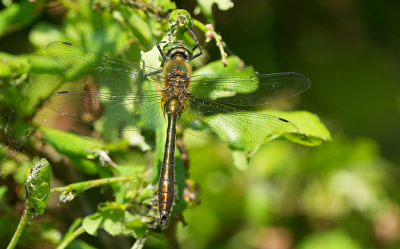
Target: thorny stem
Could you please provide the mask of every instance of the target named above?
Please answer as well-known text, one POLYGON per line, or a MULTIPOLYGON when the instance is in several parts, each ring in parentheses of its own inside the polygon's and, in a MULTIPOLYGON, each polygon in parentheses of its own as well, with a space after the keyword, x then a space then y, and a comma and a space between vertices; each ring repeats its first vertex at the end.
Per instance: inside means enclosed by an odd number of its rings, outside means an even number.
POLYGON ((13 249, 16 245, 21 235, 23 230, 27 223, 29 219, 29 211, 26 209, 25 209, 22 216, 19 224, 16 231, 15 232, 7 248, 8 249, 13 249))
POLYGON ((71 243, 74 239, 80 235, 85 232, 84 228, 81 226, 79 227, 67 237, 64 237, 63 241, 61 243, 56 249, 63 249, 71 243))
POLYGON ((228 66, 227 60, 226 59, 227 55, 223 47, 223 42, 221 36, 216 33, 213 28, 209 28, 209 25, 205 25, 197 20, 196 19, 192 19, 194 20, 194 25, 204 32, 206 34, 207 38, 207 40, 206 41, 210 39, 211 38, 215 39, 216 43, 220 51, 221 57, 222 58, 221 61, 225 67, 228 66))

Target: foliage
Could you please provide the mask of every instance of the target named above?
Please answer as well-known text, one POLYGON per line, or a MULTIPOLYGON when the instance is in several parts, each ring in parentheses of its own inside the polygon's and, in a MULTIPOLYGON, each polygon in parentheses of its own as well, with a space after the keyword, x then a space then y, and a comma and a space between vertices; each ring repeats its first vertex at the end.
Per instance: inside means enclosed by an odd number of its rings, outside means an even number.
MULTIPOLYGON (((59 40, 73 43, 107 55, 139 63, 142 57, 147 66, 160 67, 161 59, 155 44, 162 40, 182 39, 192 46, 194 42, 186 30, 190 24, 188 11, 176 10, 175 3, 168 1, 65 1, 44 3, 44 1, 11 3, 0 12, 0 38, 27 28, 33 53, 17 55, 0 51, 1 170, 0 202, 0 233, 2 237, 0 247, 5 247, 17 222, 16 214, 24 198, 24 173, 43 156, 51 163, 54 180, 52 192, 61 192, 58 201, 52 195, 44 212, 21 237, 19 248, 41 248, 44 242, 52 246, 76 248, 134 248, 153 248, 174 247, 176 236, 184 248, 271 248, 267 245, 276 238, 297 248, 321 248, 325 243, 334 248, 374 248, 370 241, 373 226, 385 225, 392 217, 398 218, 398 188, 394 179, 399 172, 390 162, 382 158, 377 143, 369 138, 348 139, 337 134, 333 141, 317 148, 309 148, 297 144, 277 143, 262 145, 229 145, 213 143, 189 136, 179 137, 175 158, 176 164, 177 194, 173 211, 173 220, 168 230, 162 231, 156 226, 157 208, 155 196, 165 141, 165 126, 153 131, 131 132, 116 132, 75 122, 56 115, 42 106, 43 99, 55 91, 67 89, 82 90, 84 83, 72 74, 68 74, 46 54, 44 49, 48 43, 59 40)), ((196 19, 193 24, 210 38, 218 47, 220 60, 203 65, 196 62, 193 74, 255 74, 253 67, 244 67, 238 56, 226 56, 221 36, 196 19)), ((305 145, 318 145, 331 140, 330 133, 316 115, 303 111, 286 112, 282 111, 262 110, 261 112, 290 120, 299 127, 302 137, 294 142, 305 145)), ((234 7, 230 1, 199 0, 197 10, 211 23, 214 19, 211 6, 215 1, 222 10, 234 7)), ((377 242, 388 246, 398 243, 395 236, 376 232, 377 242)), ((42 214, 44 206, 33 204, 33 208, 42 214)))

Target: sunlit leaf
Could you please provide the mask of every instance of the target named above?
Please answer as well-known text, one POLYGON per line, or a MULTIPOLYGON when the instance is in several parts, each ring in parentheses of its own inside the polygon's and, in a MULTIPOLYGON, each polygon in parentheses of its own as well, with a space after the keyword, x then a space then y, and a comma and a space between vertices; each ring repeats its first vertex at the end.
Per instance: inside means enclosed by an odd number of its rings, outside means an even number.
POLYGON ((63 40, 63 33, 61 28, 57 25, 52 24, 45 22, 40 22, 36 24, 35 24, 32 30, 29 35, 29 41, 38 47, 39 47, 43 49, 47 46, 46 45, 54 41, 58 41, 63 40))
POLYGON ((288 120, 293 123, 299 128, 300 132, 300 136, 296 136, 296 138, 291 141, 304 145, 309 146, 314 146, 319 145, 323 142, 331 141, 332 139, 329 131, 326 127, 320 120, 317 115, 304 111, 285 112, 275 111, 270 110, 265 113, 276 116, 281 117, 288 120))
POLYGON ((359 249, 363 248, 353 237, 347 234, 343 231, 338 229, 338 230, 329 231, 319 234, 315 234, 307 237, 302 241, 298 247, 300 249, 322 249, 320 248, 329 249, 334 249, 338 248, 345 249, 359 249))
POLYGON ((229 67, 225 67, 220 61, 217 61, 211 62, 204 66, 198 69, 193 72, 193 75, 210 74, 216 74, 237 75, 255 75, 255 73, 254 69, 250 66, 244 67, 244 64, 242 60, 237 56, 228 56, 227 59, 229 67))

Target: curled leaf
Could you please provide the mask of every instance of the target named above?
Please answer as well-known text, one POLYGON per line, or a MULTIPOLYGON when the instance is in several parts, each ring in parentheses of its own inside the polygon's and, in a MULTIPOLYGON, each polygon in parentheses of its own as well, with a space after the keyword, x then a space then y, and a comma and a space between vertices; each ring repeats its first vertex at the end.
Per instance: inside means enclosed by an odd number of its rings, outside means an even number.
POLYGON ((30 208, 29 211, 34 213, 35 215, 39 215, 43 214, 45 208, 49 197, 51 176, 50 173, 50 166, 46 159, 42 159, 26 173, 24 183, 25 181, 26 197, 27 201, 30 208))

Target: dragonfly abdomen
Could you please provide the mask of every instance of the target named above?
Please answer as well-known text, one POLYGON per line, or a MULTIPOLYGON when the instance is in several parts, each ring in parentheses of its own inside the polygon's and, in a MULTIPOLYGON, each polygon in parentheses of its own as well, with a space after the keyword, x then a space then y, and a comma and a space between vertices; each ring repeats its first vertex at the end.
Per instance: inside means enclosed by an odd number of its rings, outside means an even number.
POLYGON ((165 148, 163 161, 160 175, 158 193, 159 212, 160 218, 160 226, 167 227, 169 222, 169 218, 172 210, 175 194, 175 162, 174 157, 175 151, 176 129, 176 122, 182 110, 182 102, 174 98, 166 102, 165 111, 167 115, 168 121, 168 126, 167 131, 165 148))

